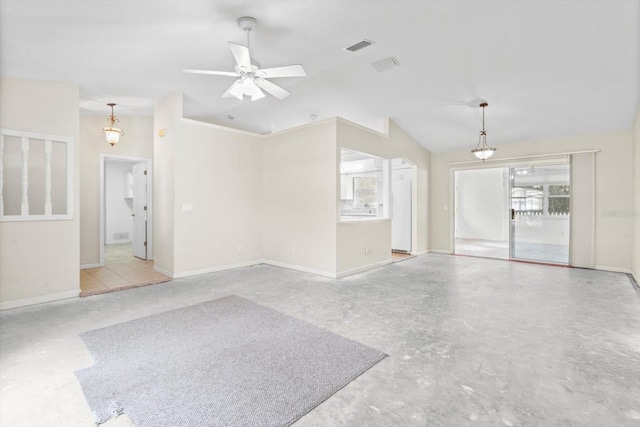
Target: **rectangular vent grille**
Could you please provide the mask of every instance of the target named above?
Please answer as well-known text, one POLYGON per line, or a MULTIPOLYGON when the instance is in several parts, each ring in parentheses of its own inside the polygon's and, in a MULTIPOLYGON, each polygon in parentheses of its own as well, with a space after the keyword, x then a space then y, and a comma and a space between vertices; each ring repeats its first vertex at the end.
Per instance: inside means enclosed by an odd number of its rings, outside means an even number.
POLYGON ((390 58, 383 59, 372 64, 375 69, 380 73, 383 72, 388 71, 400 65, 398 61, 393 57, 388 57, 390 58))
POLYGON ((374 44, 375 43, 369 40, 363 39, 363 40, 357 43, 343 49, 348 51, 355 52, 362 49, 374 44))
POLYGON ((116 240, 128 240, 129 238, 129 233, 127 232, 122 232, 120 233, 114 233, 113 235, 113 239, 116 240))

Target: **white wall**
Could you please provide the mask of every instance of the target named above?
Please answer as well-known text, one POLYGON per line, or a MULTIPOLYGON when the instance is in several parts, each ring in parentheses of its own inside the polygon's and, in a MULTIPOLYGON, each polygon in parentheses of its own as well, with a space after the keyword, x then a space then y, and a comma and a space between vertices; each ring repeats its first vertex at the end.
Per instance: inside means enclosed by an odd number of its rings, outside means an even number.
MULTIPOLYGON (((633 208, 633 200, 631 186, 633 172, 631 154, 631 131, 627 130, 618 132, 553 139, 500 146, 495 157, 513 157, 592 149, 602 150, 596 156, 596 210, 595 233, 596 246, 595 251, 596 264, 599 268, 629 271, 631 265, 632 233, 633 222, 631 216, 612 217, 605 214, 607 210, 627 211, 633 208)), ((473 157, 469 150, 432 154, 431 195, 431 244, 434 251, 450 252, 451 220, 451 213, 443 207, 450 205, 451 196, 450 173, 451 166, 447 162, 472 161, 473 157)), ((482 167, 479 161, 477 166, 482 167)), ((491 164, 487 162, 486 168, 491 164)))
POLYGON ((133 198, 125 198, 125 185, 127 172, 131 172, 134 163, 130 162, 109 161, 105 163, 105 205, 106 215, 105 222, 105 244, 122 243, 132 242, 133 223, 132 219, 133 207, 133 198), (114 234, 128 233, 128 237, 122 239, 114 234))
MULTIPOLYGON (((340 150, 344 148, 388 159, 401 158, 405 159, 411 164, 416 166, 416 176, 412 178, 412 191, 416 202, 412 214, 412 249, 417 253, 422 253, 428 251, 428 231, 429 173, 431 154, 392 121, 388 122, 388 136, 367 129, 338 118, 337 138, 338 150, 336 173, 339 173, 340 150)), ((371 233, 388 233, 388 235, 375 237, 376 242, 389 241, 389 250, 384 255, 386 260, 391 260, 390 241, 391 226, 389 221, 388 227, 381 227, 377 224, 364 224, 354 228, 338 227, 338 243, 349 240, 339 233, 349 233, 351 245, 355 245, 362 250, 354 251, 348 251, 338 247, 339 266, 351 266, 360 264, 356 260, 360 258, 365 246, 367 246, 371 233)), ((368 264, 375 264, 380 262, 371 255, 368 264)), ((340 188, 337 187, 337 206, 339 206, 340 188)), ((338 269, 338 275, 343 270, 338 269)))
POLYGON ((636 282, 640 283, 640 107, 638 107, 632 131, 632 148, 633 190, 634 208, 632 212, 633 225, 634 229, 633 238, 632 261, 631 266, 632 272, 635 278, 636 282))
POLYGON ((154 184, 156 268, 178 277, 265 261, 275 264, 334 277, 345 272, 339 269, 351 270, 377 264, 381 255, 385 261, 390 259, 390 224, 353 226, 343 233, 352 237, 341 241, 346 245, 362 246, 363 250, 351 255, 351 250, 342 250, 345 259, 337 262, 337 223, 340 203, 339 179, 340 148, 337 143, 339 125, 348 148, 369 147, 369 143, 385 145, 382 151, 387 158, 403 157, 417 165, 416 246, 426 251, 427 169, 429 162, 428 152, 393 124, 389 137, 375 133, 337 118, 270 135, 258 135, 182 118, 182 98, 180 94, 171 94, 155 105, 155 132, 164 131, 165 137, 155 136, 156 174, 154 184), (370 238, 368 226, 377 234, 369 245, 375 249, 362 260, 359 252, 364 252, 363 242, 370 238))
POLYGON ((179 135, 179 122, 182 116, 182 95, 178 93, 173 93, 158 101, 154 107, 153 128, 152 134, 154 139, 153 150, 154 154, 153 195, 153 207, 154 219, 153 223, 154 243, 154 268, 170 276, 174 273, 174 223, 175 153, 179 135), (163 132, 162 137, 159 132, 163 132))
POLYGON ((18 130, 74 138, 74 218, 70 220, 46 221, 0 222, 0 309, 70 297, 79 295, 79 154, 79 85, 69 83, 0 78, 0 127, 18 130))
POLYGON ((336 172, 336 165, 339 161, 339 153, 336 149, 336 120, 330 120, 268 136, 264 140, 262 157, 263 211, 262 238, 264 258, 278 264, 292 266, 320 274, 331 276, 336 274, 336 201, 340 199, 339 188, 339 176, 336 172))
POLYGON ((494 241, 507 241, 509 232, 508 213, 508 171, 503 168, 489 168, 478 170, 461 170, 455 172, 456 195, 455 200, 456 238, 465 239, 474 239, 494 241))
POLYGON ((155 151, 156 165, 154 183, 154 211, 155 263, 156 267, 177 277, 245 264, 261 259, 260 244, 261 235, 262 189, 262 148, 260 138, 247 133, 237 132, 205 123, 182 119, 182 94, 172 94, 160 101, 155 108, 155 151), (163 138, 156 134, 161 128, 166 132, 163 138), (186 205, 191 206, 192 210, 185 210, 186 205))
MULTIPOLYGON (((107 118, 111 113, 105 104, 105 114, 98 116, 80 116, 80 174, 81 178, 80 187, 80 265, 97 265, 100 261, 100 154, 107 154, 134 157, 154 158, 154 141, 153 128, 154 118, 150 116, 119 116, 117 106, 115 112, 120 121, 119 125, 125 132, 118 143, 112 147, 106 141, 101 131, 107 124, 107 118)), ((154 258, 158 255, 154 246, 154 258)))
POLYGON ((376 219, 375 220, 345 221, 338 223, 337 232, 337 275, 339 277, 359 272, 376 266, 385 264, 390 262, 391 254, 391 219, 376 219))

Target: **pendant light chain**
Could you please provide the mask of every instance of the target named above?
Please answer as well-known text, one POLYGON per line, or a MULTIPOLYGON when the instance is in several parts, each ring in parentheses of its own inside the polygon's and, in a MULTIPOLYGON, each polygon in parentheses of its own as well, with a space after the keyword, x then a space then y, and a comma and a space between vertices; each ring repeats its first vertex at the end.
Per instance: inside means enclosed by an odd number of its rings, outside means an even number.
POLYGON ((488 146, 486 141, 485 120, 485 108, 489 103, 483 102, 478 106, 482 108, 482 130, 480 131, 479 140, 476 148, 470 151, 478 158, 483 161, 492 156, 496 149, 488 146))

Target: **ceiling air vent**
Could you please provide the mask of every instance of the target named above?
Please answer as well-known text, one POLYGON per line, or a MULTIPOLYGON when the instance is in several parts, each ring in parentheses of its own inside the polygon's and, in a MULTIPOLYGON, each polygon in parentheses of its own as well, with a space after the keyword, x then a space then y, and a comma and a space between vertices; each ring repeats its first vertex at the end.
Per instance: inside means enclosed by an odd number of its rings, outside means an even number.
POLYGON ((380 73, 387 71, 399 66, 400 65, 398 61, 393 57, 389 57, 376 62, 372 64, 375 69, 380 73))
POLYGON ((375 43, 369 40, 363 39, 363 40, 348 47, 344 48, 344 50, 355 52, 374 44, 375 43))

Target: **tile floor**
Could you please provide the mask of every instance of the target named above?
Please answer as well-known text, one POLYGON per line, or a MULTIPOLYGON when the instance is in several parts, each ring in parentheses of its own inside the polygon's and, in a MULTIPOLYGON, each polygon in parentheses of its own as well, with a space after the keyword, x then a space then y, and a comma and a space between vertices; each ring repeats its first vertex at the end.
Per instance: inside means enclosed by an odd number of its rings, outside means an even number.
POLYGON ((80 278, 81 296, 86 296, 109 292, 122 289, 147 285, 165 282, 171 280, 170 278, 153 270, 153 260, 142 260, 133 256, 130 243, 121 244, 105 245, 105 266, 80 270, 80 278))
POLYGON ((415 255, 407 254, 406 253, 392 252, 392 262, 398 262, 411 258, 415 257, 415 255))

